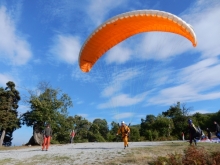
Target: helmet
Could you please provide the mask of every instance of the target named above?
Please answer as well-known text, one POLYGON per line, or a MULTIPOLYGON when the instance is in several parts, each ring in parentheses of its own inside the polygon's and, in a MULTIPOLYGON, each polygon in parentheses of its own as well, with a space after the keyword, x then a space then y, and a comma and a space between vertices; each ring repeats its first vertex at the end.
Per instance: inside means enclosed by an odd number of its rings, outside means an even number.
POLYGON ((120 122, 123 124, 126 122, 122 121, 120 122))
POLYGON ((50 126, 50 124, 49 123, 45 123, 45 127, 50 126))
POLYGON ((188 119, 188 124, 192 124, 192 119, 188 119))

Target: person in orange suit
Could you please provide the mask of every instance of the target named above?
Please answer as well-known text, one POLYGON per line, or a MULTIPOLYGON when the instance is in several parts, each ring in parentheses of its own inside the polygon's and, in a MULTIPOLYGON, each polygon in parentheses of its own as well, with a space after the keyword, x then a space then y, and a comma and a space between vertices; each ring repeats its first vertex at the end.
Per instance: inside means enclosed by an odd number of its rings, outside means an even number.
POLYGON ((118 130, 117 133, 117 135, 120 134, 122 135, 122 137, 124 144, 124 150, 127 146, 128 148, 128 139, 130 132, 130 128, 126 125, 124 121, 123 122, 122 120, 121 125, 118 130))
POLYGON ((42 150, 43 152, 45 147, 47 152, 48 151, 50 143, 50 141, 52 137, 52 129, 51 129, 49 124, 44 125, 46 126, 46 127, 43 132, 43 141, 42 150))

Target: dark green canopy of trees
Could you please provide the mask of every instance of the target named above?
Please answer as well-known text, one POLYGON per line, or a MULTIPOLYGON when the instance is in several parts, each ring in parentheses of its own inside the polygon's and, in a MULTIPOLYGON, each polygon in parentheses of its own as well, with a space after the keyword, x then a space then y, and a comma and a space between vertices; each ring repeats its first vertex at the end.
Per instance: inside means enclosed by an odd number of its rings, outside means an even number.
MULTIPOLYGON (((13 131, 19 128, 22 124, 33 128, 33 135, 27 144, 35 144, 40 145, 42 141, 42 131, 44 128, 45 123, 49 123, 53 131, 53 136, 51 143, 55 144, 60 143, 64 144, 69 143, 71 130, 75 130, 76 134, 73 142, 107 142, 122 141, 121 136, 115 136, 120 125, 113 120, 109 126, 106 119, 97 118, 91 122, 79 115, 69 116, 68 109, 73 106, 71 98, 59 89, 54 89, 47 83, 40 83, 36 91, 29 91, 29 96, 27 100, 24 100, 28 103, 30 110, 18 117, 17 107, 18 109, 18 101, 21 99, 18 92, 15 88, 15 84, 12 82, 8 82, 6 88, 0 88, 0 132, 1 140, 3 145, 10 145, 13 138, 13 131)), ((218 112, 210 114, 204 114, 196 113, 190 116, 191 107, 187 108, 185 104, 178 103, 173 105, 166 110, 161 110, 162 113, 157 116, 147 113, 145 118, 140 120, 140 124, 133 125, 129 125, 131 132, 129 137, 129 141, 144 141, 167 140, 174 140, 181 139, 181 133, 184 132, 187 140, 187 121, 190 117, 196 126, 200 126, 204 131, 208 128, 212 131, 214 131, 214 126, 213 121, 220 122, 220 109, 218 112)))
POLYGON ((7 87, 5 89, 1 87, 0 90, 0 146, 4 145, 9 146, 7 145, 11 145, 12 137, 13 132, 20 127, 20 120, 18 114, 17 107, 18 109, 18 103, 20 100, 20 96, 18 91, 16 90, 14 82, 10 81, 6 83, 7 87))

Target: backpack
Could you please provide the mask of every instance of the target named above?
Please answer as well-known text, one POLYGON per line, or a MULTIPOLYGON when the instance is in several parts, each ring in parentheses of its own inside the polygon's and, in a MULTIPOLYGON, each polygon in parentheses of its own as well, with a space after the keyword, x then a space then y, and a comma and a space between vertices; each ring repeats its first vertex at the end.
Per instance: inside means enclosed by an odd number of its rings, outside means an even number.
POLYGON ((220 132, 219 132, 215 134, 217 135, 216 136, 220 139, 220 132))
POLYGON ((191 124, 195 131, 195 136, 194 134, 195 138, 199 140, 201 138, 202 134, 202 129, 201 131, 200 127, 196 127, 193 123, 191 124))

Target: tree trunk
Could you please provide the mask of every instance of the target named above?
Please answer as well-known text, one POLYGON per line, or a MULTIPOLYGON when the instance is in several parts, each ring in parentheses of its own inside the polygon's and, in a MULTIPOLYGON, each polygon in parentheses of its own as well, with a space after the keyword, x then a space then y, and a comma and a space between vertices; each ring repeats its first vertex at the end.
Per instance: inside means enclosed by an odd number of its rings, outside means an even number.
POLYGON ((42 145, 43 141, 43 135, 39 128, 36 126, 34 126, 33 129, 33 135, 30 139, 28 143, 24 145, 42 145))
POLYGON ((1 135, 0 142, 0 146, 2 146, 5 136, 6 131, 4 130, 3 130, 1 135))

